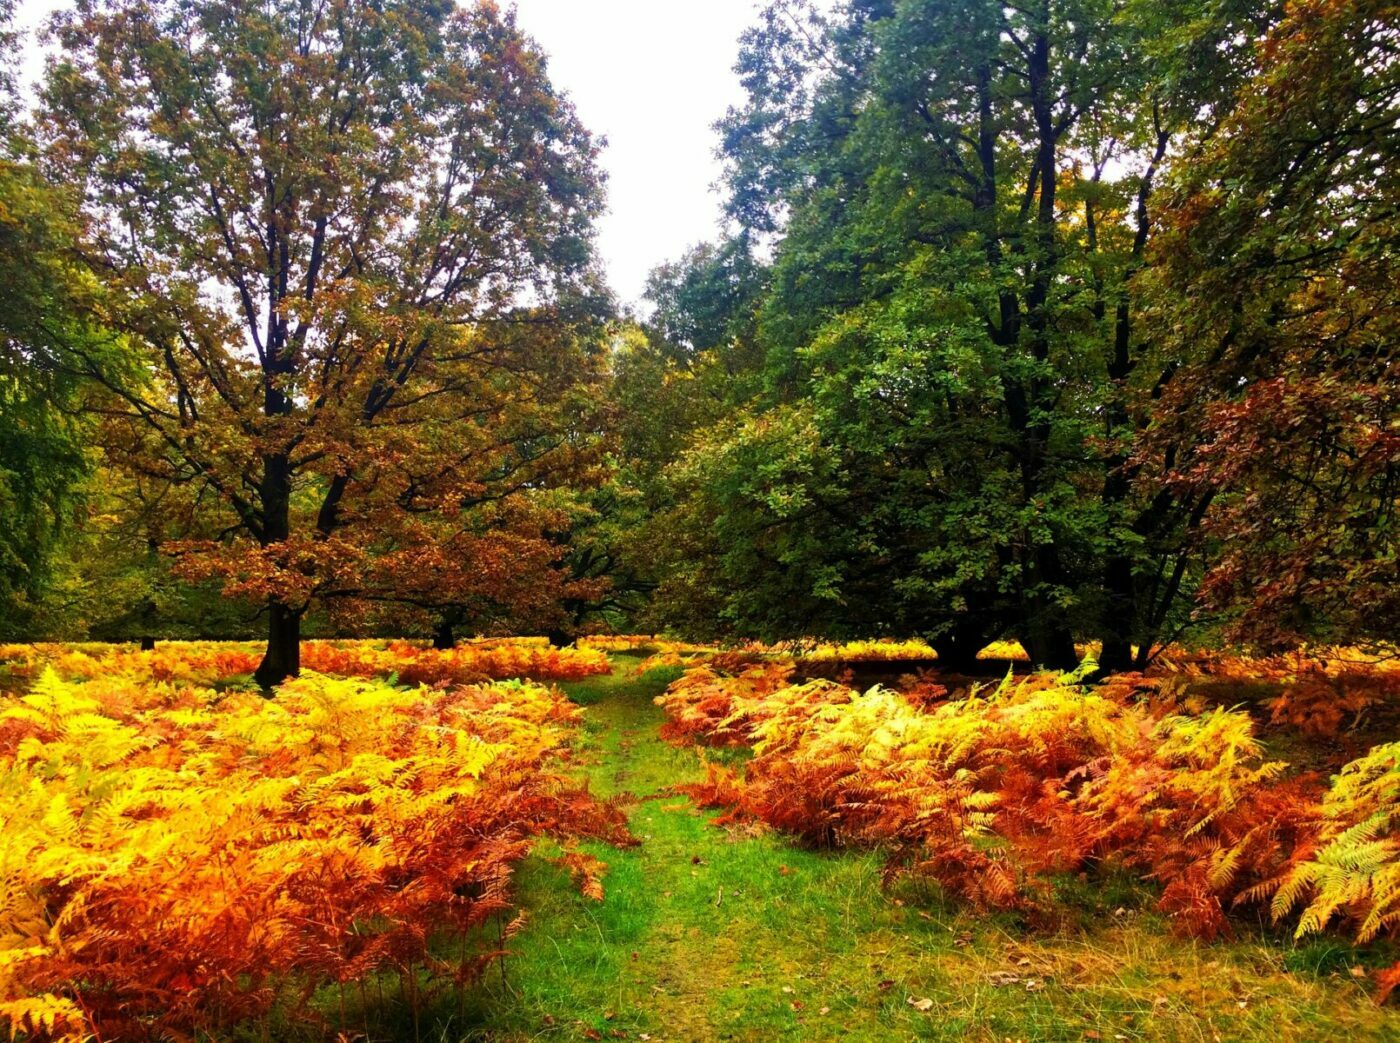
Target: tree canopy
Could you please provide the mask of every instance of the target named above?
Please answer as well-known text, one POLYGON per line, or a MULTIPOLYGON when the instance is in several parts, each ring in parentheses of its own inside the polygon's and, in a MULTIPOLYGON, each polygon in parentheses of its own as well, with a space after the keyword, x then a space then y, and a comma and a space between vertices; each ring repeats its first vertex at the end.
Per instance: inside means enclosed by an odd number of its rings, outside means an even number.
POLYGON ((206 564, 267 604, 270 644, 258 678, 269 685, 296 671, 299 621, 315 598, 331 591, 370 551, 376 526, 360 525, 388 503, 411 509, 473 499, 491 485, 553 468, 554 443, 513 415, 538 405, 524 394, 556 360, 532 355, 534 324, 584 320, 598 292, 591 262, 591 227, 600 204, 594 143, 547 78, 543 59, 506 14, 488 2, 458 11, 449 3, 279 0, 271 4, 115 1, 83 4, 56 25, 63 57, 47 78, 43 115, 48 169, 82 194, 84 225, 80 256, 104 287, 100 311, 107 327, 129 339, 141 357, 140 380, 125 379, 81 349, 70 353, 81 373, 107 390, 106 442, 124 467, 207 488, 226 517, 226 537, 206 564))
MULTIPOLYGON (((1339 359, 1327 339, 1373 285, 1394 284, 1377 227, 1394 206, 1379 168, 1393 159, 1393 12, 1362 4, 1115 4, 1053 0, 1028 4, 854 1, 834 10, 786 0, 767 5, 739 58, 749 100, 721 124, 735 237, 657 273, 653 335, 673 346, 670 381, 740 357, 747 375, 728 381, 726 404, 671 456, 661 614, 689 627, 765 636, 926 635, 945 662, 965 663, 993 636, 1019 637, 1037 662, 1065 666, 1077 660, 1074 639, 1099 638, 1106 669, 1141 664, 1192 619, 1191 595, 1204 575, 1209 612, 1230 614, 1241 597, 1259 602, 1247 617, 1313 612, 1360 580, 1373 610, 1395 579, 1393 434, 1380 418, 1394 411, 1394 346, 1380 317, 1343 334, 1353 346, 1339 359), (1329 376, 1306 390, 1266 379, 1301 362, 1239 339, 1212 356, 1233 315, 1271 307, 1298 310, 1297 333, 1329 376), (747 257, 751 295, 734 295, 714 257, 747 257), (1300 414, 1286 438, 1267 423, 1277 407, 1300 414), (1324 306, 1319 278, 1331 282, 1329 315, 1302 307, 1301 294, 1324 306), (1354 275, 1324 276, 1345 249, 1353 255, 1354 275), (1292 482, 1265 475, 1299 465, 1292 482)), ((1322 630, 1284 627, 1294 641, 1322 630)))
POLYGON ((716 126, 724 169, 724 233, 655 268, 640 316, 616 306, 595 258, 595 224, 605 205, 598 145, 511 12, 493 3, 404 0, 85 0, 52 19, 54 53, 31 113, 0 66, 0 508, 0 592, 10 636, 142 637, 266 628, 265 688, 297 672, 300 632, 353 634, 545 633, 559 642, 593 627, 671 629, 692 638, 924 637, 949 667, 967 669, 990 639, 1019 639, 1037 664, 1071 666, 1092 643, 1103 671, 1139 669, 1182 635, 1274 649, 1312 642, 1387 642, 1400 627, 1396 508, 1400 498, 1395 265, 1400 89, 1396 9, 1380 0, 845 0, 769 0, 741 41, 736 66, 745 96, 716 126))

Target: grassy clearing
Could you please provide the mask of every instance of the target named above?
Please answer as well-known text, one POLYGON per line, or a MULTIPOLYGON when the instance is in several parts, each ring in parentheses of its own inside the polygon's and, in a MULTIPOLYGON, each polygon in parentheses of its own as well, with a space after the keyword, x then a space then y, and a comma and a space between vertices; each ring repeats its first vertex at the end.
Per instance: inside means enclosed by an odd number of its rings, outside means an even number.
MULTIPOLYGON (((1359 956, 1352 947, 1324 941, 1301 946, 1263 936, 1212 945, 1174 940, 1151 910, 1152 894, 1136 882, 1064 882, 1073 918, 1054 932, 1030 933, 1011 919, 974 916, 927 889, 882 887, 882 861, 877 854, 825 854, 801 850, 774 833, 711 827, 712 817, 665 790, 702 774, 700 757, 659 740, 660 711, 650 701, 676 673, 635 674, 637 658, 619 655, 614 675, 567 686, 589 713, 576 763, 599 795, 635 795, 632 826, 645 843, 633 850, 590 849, 609 863, 606 902, 583 899, 541 850, 519 875, 521 901, 532 919, 510 943, 511 957, 458 1007, 455 997, 423 1022, 419 1038, 436 1040, 617 1039, 763 1039, 785 1034, 807 1039, 1235 1040, 1400 1039, 1400 1014, 1374 1007, 1367 983, 1350 973, 1359 956)), ((391 1030, 396 1038, 415 1038, 410 1023, 391 1030)))

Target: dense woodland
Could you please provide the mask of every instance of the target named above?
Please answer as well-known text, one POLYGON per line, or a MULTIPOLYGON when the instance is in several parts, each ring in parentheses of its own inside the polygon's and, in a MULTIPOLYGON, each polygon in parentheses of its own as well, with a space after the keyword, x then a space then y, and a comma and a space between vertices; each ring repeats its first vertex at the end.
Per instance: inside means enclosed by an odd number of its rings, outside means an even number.
MULTIPOLYGON (((586 717, 551 681, 621 729, 657 718, 656 740, 742 751, 654 789, 724 809, 730 829, 774 829, 813 848, 886 852, 886 875, 931 880, 970 907, 1038 927, 1060 915, 1052 876, 1116 871, 1163 889, 1151 906, 1187 935, 1228 937, 1242 908, 1306 934, 1345 925, 1362 943, 1394 938, 1400 915, 1396 651, 1400 604, 1400 6, 1386 0, 775 0, 759 5, 736 53, 746 99, 717 124, 725 218, 714 239, 656 266, 640 307, 618 302, 597 258, 596 224, 608 204, 602 149, 510 8, 490 0, 81 0, 49 21, 47 65, 31 91, 19 82, 12 0, 0 3, 0 308, 0 642, 0 801, 17 807, 0 852, 0 1021, 33 1039, 176 1038, 276 1016, 347 1036, 346 984, 358 983, 364 1038, 378 1038, 365 981, 392 969, 416 1039, 433 974, 463 993, 516 933, 514 873, 539 836, 560 846, 549 861, 601 900, 599 845, 635 846, 617 787, 600 800, 563 767, 586 717), (249 928, 188 911, 184 896, 229 887, 200 852, 242 851, 249 928), (1245 703, 1263 686, 1299 771, 1266 756, 1245 703), (861 661, 883 659, 910 672, 891 689, 857 690, 861 661), (429 923, 461 935, 460 958, 434 950, 429 923), (1032 679, 977 688, 1008 662, 1032 679), (291 856, 259 821, 306 845, 291 856)), ((935 1002, 911 995, 863 1039, 894 1033, 935 1002)), ((1375 958, 1382 1000, 1400 980, 1394 954, 1375 958)))
POLYGON ((696 637, 922 637, 963 665, 990 639, 1019 638, 1039 664, 1072 665, 1075 639, 1100 641, 1106 670, 1141 664, 1179 638, 1267 647, 1392 639, 1397 627, 1396 119, 1400 96, 1393 6, 1382 3, 861 3, 824 15, 793 2, 769 5, 743 40, 739 63, 749 99, 718 128, 727 165, 728 233, 655 270, 643 318, 618 310, 592 256, 592 222, 605 203, 596 145, 507 11, 436 4, 84 4, 54 24, 55 51, 32 112, 9 84, 3 166, 3 626, 8 639, 268 636, 267 682, 295 673, 297 635, 532 633, 670 629, 696 637))

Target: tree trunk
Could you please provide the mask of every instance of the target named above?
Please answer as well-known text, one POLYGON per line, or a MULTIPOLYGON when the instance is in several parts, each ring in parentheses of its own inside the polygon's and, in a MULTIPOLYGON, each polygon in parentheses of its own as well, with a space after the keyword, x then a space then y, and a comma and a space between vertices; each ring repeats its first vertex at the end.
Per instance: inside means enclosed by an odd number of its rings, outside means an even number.
MULTIPOLYGON (((301 612, 275 599, 269 601, 268 642, 264 657, 254 675, 256 681, 266 694, 287 679, 299 675, 300 632, 301 612)), ((292 471, 287 454, 273 454, 264 457, 261 496, 263 508, 263 529, 260 542, 266 548, 285 543, 290 536, 290 507, 292 488, 292 471)), ((270 379, 267 385, 266 413, 269 417, 286 414, 290 402, 270 379)))
POLYGON ((929 641, 937 653, 939 670, 954 673, 967 673, 977 669, 977 656, 987 643, 987 633, 983 626, 974 622, 961 620, 949 630, 929 641))
POLYGON ((1135 627, 1136 601, 1132 561, 1124 555, 1112 552, 1105 569, 1105 610, 1101 623, 1101 637, 1102 647, 1098 657, 1099 671, 1104 675, 1130 671, 1133 667, 1132 640, 1135 627))
POLYGON ((300 668, 300 636, 301 614, 278 602, 269 604, 269 623, 267 648, 263 659, 254 676, 257 683, 266 693, 289 678, 298 676, 300 668))
POLYGON ((1071 633, 1061 621, 1042 617, 1030 620, 1021 639, 1030 659, 1032 666, 1058 670, 1070 670, 1078 665, 1079 659, 1071 633))
POLYGON ((1105 633, 1102 639, 1102 649, 1098 658, 1100 675, 1129 672, 1135 668, 1131 642, 1119 634, 1105 633))
POLYGON ((156 638, 149 636, 143 636, 140 640, 140 647, 141 651, 153 651, 156 646, 156 638))
POLYGON ((441 620, 435 630, 433 641, 433 649, 443 651, 452 650, 456 645, 456 638, 452 622, 448 620, 441 620))

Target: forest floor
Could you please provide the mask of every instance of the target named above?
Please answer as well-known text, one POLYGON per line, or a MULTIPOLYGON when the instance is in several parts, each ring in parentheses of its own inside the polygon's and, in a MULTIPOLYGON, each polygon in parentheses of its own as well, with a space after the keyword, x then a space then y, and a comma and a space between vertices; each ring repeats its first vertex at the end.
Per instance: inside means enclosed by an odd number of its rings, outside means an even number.
POLYGON ((1053 931, 1028 929, 1010 917, 987 917, 908 884, 885 885, 880 853, 815 853, 765 829, 714 827, 715 816, 668 790, 704 776, 701 756, 660 739, 661 711, 651 702, 678 671, 637 672, 638 658, 618 655, 613 675, 564 687, 587 711, 576 763, 600 797, 629 796, 631 828, 643 842, 634 848, 586 847, 609 864, 602 904, 582 897, 544 849, 527 860, 518 878, 520 903, 530 919, 508 945, 510 956, 421 1038, 432 1041, 558 1039, 708 1040, 757 1039, 1216 1040, 1400 1039, 1400 1011, 1375 1007, 1362 968, 1395 955, 1360 952, 1344 941, 1294 942, 1246 923, 1232 941, 1208 943, 1174 939, 1153 907, 1153 890, 1137 882, 1063 881, 1068 920, 1053 931))

